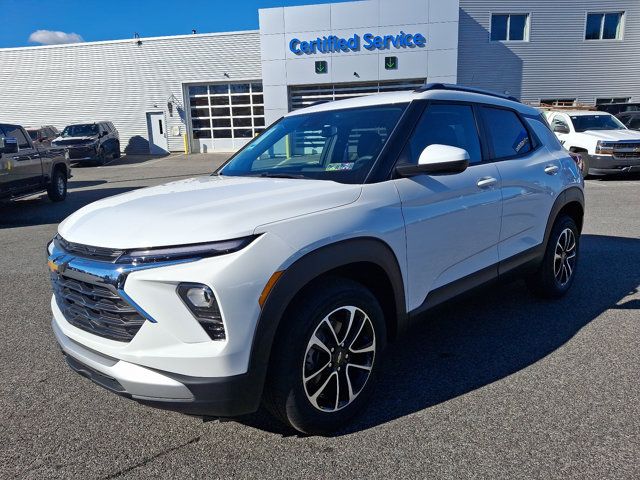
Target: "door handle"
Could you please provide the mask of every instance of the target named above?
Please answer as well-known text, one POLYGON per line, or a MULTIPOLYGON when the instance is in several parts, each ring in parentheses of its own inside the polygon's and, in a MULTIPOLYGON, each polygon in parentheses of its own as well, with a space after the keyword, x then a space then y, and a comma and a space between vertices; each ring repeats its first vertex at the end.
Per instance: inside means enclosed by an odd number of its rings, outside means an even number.
POLYGON ((477 187, 483 189, 489 188, 493 186, 497 183, 497 179, 493 177, 483 177, 477 180, 477 187))
POLYGON ((544 170, 545 173, 549 175, 554 175, 558 173, 559 169, 559 167, 555 165, 547 165, 544 170))
POLYGON ((40 154, 38 153, 32 155, 29 157, 34 158, 40 158, 40 154))

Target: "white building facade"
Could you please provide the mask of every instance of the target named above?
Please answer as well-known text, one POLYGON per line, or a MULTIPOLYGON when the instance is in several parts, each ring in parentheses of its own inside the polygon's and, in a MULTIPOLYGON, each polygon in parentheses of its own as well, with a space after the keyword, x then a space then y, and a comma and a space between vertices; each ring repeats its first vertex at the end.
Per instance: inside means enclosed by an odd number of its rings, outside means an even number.
POLYGON ((122 151, 131 154, 158 151, 158 144, 171 151, 222 152, 235 151, 287 112, 313 103, 378 92, 414 89, 425 82, 462 83, 509 94, 534 103, 545 99, 593 103, 608 101, 640 101, 640 3, 636 0, 609 0, 604 6, 598 0, 531 0, 372 0, 258 10, 259 30, 149 38, 38 47, 0 49, 0 121, 18 123, 26 126, 53 125, 62 128, 71 123, 111 120, 120 132, 122 151), (556 12, 571 16, 570 27, 556 12))

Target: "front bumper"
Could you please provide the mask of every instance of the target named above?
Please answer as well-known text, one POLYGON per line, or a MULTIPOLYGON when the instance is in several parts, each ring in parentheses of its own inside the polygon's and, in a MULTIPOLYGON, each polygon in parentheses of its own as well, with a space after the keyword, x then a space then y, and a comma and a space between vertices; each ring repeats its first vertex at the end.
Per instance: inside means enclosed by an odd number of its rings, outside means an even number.
POLYGON ((640 156, 637 158, 620 158, 610 155, 591 155, 588 157, 589 167, 589 173, 594 174, 604 174, 623 173, 640 172, 640 156))
MULTIPOLYGON (((147 319, 130 341, 118 341, 81 329, 67 321, 55 298, 51 299, 53 317, 52 328, 73 369, 113 392, 154 406, 195 414, 219 416, 235 416, 255 411, 259 403, 267 367, 266 362, 250 362, 255 330, 260 313, 258 299, 271 274, 279 268, 281 260, 290 256, 291 250, 275 235, 263 235, 241 251, 216 257, 167 265, 151 265, 127 270, 120 291, 144 312, 147 319), (218 300, 227 335, 225 340, 212 340, 176 293, 176 287, 184 281, 209 285, 218 300)), ((63 266, 62 274, 106 280, 123 273, 123 268, 117 264, 90 260, 59 252, 54 249, 48 258, 63 266)))
POLYGON ((65 335, 53 320, 52 329, 70 367, 77 373, 112 392, 145 404, 190 414, 232 417, 254 412, 258 407, 261 394, 261 384, 259 380, 265 373, 255 370, 247 374, 224 377, 194 377, 155 370, 106 356, 86 348, 65 335))

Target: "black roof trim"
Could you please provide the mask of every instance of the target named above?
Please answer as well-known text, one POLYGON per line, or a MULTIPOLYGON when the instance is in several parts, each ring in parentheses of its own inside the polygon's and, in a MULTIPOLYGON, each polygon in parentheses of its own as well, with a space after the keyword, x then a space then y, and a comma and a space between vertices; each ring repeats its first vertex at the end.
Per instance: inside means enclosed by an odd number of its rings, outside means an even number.
POLYGON ((433 90, 444 90, 466 92, 486 95, 516 102, 521 103, 520 100, 514 97, 497 93, 492 91, 476 88, 444 83, 427 83, 415 90, 415 92, 423 92, 433 90))

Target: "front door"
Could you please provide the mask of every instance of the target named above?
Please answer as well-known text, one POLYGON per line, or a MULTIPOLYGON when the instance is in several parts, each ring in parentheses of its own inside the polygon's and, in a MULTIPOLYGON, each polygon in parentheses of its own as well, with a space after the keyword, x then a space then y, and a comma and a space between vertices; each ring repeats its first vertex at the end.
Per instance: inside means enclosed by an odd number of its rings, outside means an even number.
POLYGON ((168 153, 168 148, 166 127, 164 114, 161 112, 149 112, 147 115, 147 121, 149 141, 149 152, 154 155, 159 155, 168 153))
POLYGON ((426 146, 433 144, 450 145, 465 149, 470 154, 470 164, 465 172, 449 175, 421 175, 394 180, 400 196, 406 226, 408 269, 408 306, 411 311, 421 306, 429 293, 435 289, 494 265, 498 262, 498 246, 501 218, 501 187, 499 174, 495 163, 482 163, 483 157, 473 106, 465 104, 449 104, 433 103, 426 108, 401 157, 401 162, 417 163, 419 155, 426 146))
POLYGON ((0 126, 0 135, 6 137, 15 138, 18 144, 18 153, 2 154, 3 183, 3 187, 8 190, 19 191, 41 184, 43 181, 43 176, 41 161, 39 151, 32 146, 29 135, 19 126, 4 124, 0 126))

